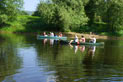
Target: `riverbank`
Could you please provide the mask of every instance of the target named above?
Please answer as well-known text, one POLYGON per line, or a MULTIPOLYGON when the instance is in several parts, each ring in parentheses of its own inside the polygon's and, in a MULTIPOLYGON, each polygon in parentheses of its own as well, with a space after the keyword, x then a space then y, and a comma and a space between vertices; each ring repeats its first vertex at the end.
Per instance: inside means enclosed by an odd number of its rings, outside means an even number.
MULTIPOLYGON (((101 39, 114 40, 123 40, 123 37, 113 36, 109 36, 103 35, 91 34, 94 35, 97 39, 101 39)), ((80 39, 81 35, 85 36, 85 38, 89 39, 90 34, 82 33, 69 32, 64 32, 66 33, 62 33, 69 37, 74 38, 74 35, 77 34, 80 39)))
MULTIPOLYGON (((18 16, 16 21, 10 22, 8 22, 6 26, 1 28, 0 29, 0 33, 10 33, 25 34, 34 34, 36 35, 41 33, 44 29, 44 27, 41 27, 40 23, 41 21, 40 22, 40 17, 34 16, 30 16, 24 15, 22 16, 18 16)), ((122 37, 120 36, 114 36, 116 35, 112 36, 112 35, 110 36, 109 34, 105 33, 102 34, 102 33, 98 34, 92 34, 98 39, 103 39, 118 40, 123 40, 123 36, 122 37)), ((88 39, 90 35, 89 33, 83 33, 69 32, 64 32, 62 33, 69 37, 72 37, 73 38, 76 33, 80 38, 82 34, 83 35, 86 36, 84 37, 88 39)), ((122 30, 120 34, 123 35, 123 32, 122 30)), ((49 34, 49 31, 48 32, 49 34)))
MULTIPOLYGON (((91 34, 91 35, 88 33, 83 33, 69 32, 62 32, 64 37, 65 36, 66 36, 70 38, 74 38, 75 35, 77 35, 80 39, 82 35, 87 39, 90 39, 88 38, 92 35, 96 37, 98 39, 112 40, 123 40, 123 36, 118 37, 120 36, 110 36, 97 34, 91 34)), ((0 34, 22 34, 33 35, 37 36, 38 34, 42 34, 42 32, 12 32, 4 31, 0 31, 0 34)), ((55 33, 58 34, 58 33, 59 32, 55 33)))
MULTIPOLYGON (((83 33, 69 32, 62 32, 63 34, 63 36, 68 36, 66 37, 74 38, 75 34, 76 34, 80 39, 82 35, 87 39, 89 39, 90 35, 89 33, 83 33)), ((98 39, 112 40, 123 40, 123 37, 113 36, 100 35, 94 34, 90 34, 93 35, 98 39)), ((22 34, 31 35, 38 36, 36 35, 43 33, 41 32, 12 32, 14 33, 10 32, 8 32, 2 31, 4 32, 0 32, 2 34, 22 34)), ((59 32, 55 33, 58 34, 58 33, 59 32)))

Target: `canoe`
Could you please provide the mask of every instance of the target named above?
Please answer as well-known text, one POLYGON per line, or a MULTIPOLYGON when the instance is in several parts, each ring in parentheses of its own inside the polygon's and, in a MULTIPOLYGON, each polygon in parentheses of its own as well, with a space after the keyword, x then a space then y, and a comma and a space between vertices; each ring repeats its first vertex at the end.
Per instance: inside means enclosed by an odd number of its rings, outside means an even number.
MULTIPOLYGON (((104 42, 92 43, 87 42, 83 43, 82 42, 76 43, 78 42, 73 42, 70 44, 75 45, 88 45, 97 46, 104 45, 104 42)), ((64 40, 60 40, 60 44, 69 44, 69 41, 66 40, 62 41, 64 40)))
POLYGON ((58 37, 46 36, 37 35, 37 38, 40 39, 52 39, 63 40, 67 40, 67 37, 58 37))

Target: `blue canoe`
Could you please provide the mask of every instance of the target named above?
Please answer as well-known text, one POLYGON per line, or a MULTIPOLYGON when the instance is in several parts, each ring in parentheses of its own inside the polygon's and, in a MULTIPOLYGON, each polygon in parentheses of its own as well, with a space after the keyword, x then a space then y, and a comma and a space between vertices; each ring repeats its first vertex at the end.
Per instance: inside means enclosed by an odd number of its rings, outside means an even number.
POLYGON ((54 39, 63 40, 67 40, 67 37, 57 37, 47 36, 37 35, 37 38, 40 39, 54 39))

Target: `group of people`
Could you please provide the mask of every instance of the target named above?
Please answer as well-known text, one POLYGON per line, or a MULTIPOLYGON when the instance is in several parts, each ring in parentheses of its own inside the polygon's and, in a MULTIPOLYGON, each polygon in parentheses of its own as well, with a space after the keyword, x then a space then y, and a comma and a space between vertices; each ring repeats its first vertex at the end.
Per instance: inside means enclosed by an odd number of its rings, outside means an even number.
POLYGON ((47 35, 46 32, 43 32, 43 36, 47 36, 56 37, 62 37, 62 33, 60 31, 58 35, 55 34, 57 33, 49 32, 51 33, 47 35))
MULTIPOLYGON (((74 40, 72 40, 68 43, 71 44, 72 42, 76 42, 78 45, 80 42, 85 43, 86 41, 85 37, 82 35, 80 39, 80 41, 77 35, 76 34, 74 40)), ((89 42, 92 43, 96 43, 96 38, 94 36, 90 36, 92 37, 88 37, 90 38, 89 42)))

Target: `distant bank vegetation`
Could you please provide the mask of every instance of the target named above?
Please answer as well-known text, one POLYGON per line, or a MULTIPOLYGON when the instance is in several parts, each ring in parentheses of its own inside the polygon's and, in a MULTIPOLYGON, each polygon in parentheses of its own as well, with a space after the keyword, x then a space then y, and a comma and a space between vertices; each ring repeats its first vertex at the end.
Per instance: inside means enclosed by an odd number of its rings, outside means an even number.
POLYGON ((76 32, 91 32, 107 34, 107 33, 114 34, 123 34, 123 0, 45 0, 41 0, 37 7, 37 9, 33 14, 32 16, 28 16, 26 12, 22 11, 21 6, 22 8, 23 2, 23 0, 1 0, 0 3, 0 29, 1 31, 16 32, 32 32, 49 31, 58 31, 71 32, 69 31, 76 32))

